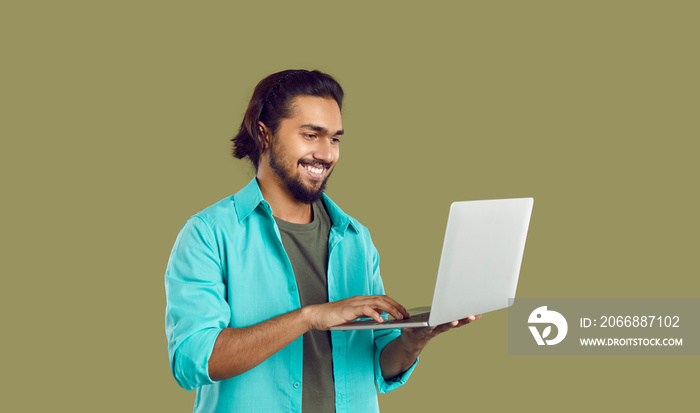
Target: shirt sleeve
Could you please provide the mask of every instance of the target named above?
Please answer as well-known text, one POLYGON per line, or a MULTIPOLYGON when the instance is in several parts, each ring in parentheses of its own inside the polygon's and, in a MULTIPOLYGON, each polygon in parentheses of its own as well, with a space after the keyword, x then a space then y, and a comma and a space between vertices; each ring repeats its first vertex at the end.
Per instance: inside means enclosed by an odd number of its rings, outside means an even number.
POLYGON ((386 346, 400 335, 400 329, 392 329, 390 330, 375 330, 375 380, 378 391, 383 394, 393 390, 405 384, 413 371, 417 364, 418 358, 410 368, 398 376, 389 380, 385 380, 381 371, 380 358, 381 353, 386 346))
POLYGON ((173 375, 180 386, 188 390, 192 390, 206 384, 215 383, 210 378, 208 370, 208 361, 219 333, 230 324, 230 309, 225 299, 225 286, 220 256, 213 232, 203 219, 193 216, 185 225, 180 232, 173 247, 165 274, 166 306, 165 326, 170 363, 173 375))
MULTIPOLYGON (((401 329, 381 329, 377 330, 373 330, 374 334, 375 352, 374 356, 375 374, 375 382, 379 393, 386 393, 399 387, 406 383, 417 364, 418 360, 407 370, 398 376, 388 381, 384 379, 381 368, 380 359, 381 353, 390 342, 399 337, 401 333, 401 329)), ((383 283, 379 271, 379 256, 377 251, 372 243, 373 271, 373 295, 381 295, 385 294, 383 283)))

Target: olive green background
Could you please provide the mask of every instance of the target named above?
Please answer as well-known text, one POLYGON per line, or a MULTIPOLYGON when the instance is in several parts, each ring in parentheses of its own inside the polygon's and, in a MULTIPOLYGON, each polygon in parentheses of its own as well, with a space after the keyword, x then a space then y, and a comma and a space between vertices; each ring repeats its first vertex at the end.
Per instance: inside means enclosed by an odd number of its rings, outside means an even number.
MULTIPOLYGON (((341 159, 327 190, 337 203, 370 228, 382 259, 382 272, 388 292, 408 307, 429 303, 450 201, 533 195, 535 203, 518 292, 523 297, 698 297, 698 221, 699 8, 694 1, 573 1, 287 2, 93 2, 7 1, 0 4, 2 224, 2 411, 191 411, 194 394, 178 388, 169 371, 165 340, 163 274, 175 236, 190 215, 243 187, 254 175, 247 164, 230 157, 230 142, 255 84, 268 73, 289 68, 318 68, 335 76, 347 91, 341 159)), ((501 310, 432 342, 407 386, 379 398, 383 412, 537 409, 656 411, 695 403, 699 356, 508 356, 506 311, 501 310)))

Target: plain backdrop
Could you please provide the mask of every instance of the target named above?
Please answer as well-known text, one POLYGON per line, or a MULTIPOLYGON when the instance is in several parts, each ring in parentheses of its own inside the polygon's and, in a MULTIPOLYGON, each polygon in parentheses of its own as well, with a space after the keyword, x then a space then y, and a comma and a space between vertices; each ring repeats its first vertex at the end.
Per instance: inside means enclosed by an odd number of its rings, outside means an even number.
MULTIPOLYGON (((450 201, 529 196, 536 200, 517 294, 523 297, 698 297, 698 221, 699 7, 692 1, 614 1, 246 2, 119 1, 3 2, 0 6, 0 66, 2 217, 2 402, 4 411, 191 411, 195 393, 178 388, 169 370, 164 331, 164 268, 177 233, 191 214, 239 190, 255 175, 248 163, 231 158, 231 142, 256 82, 272 72, 290 68, 321 69, 336 77, 346 90, 341 158, 326 191, 343 209, 369 227, 381 257, 383 277, 388 293, 408 307, 430 302, 450 201)), ((545 410, 671 411, 695 402, 698 356, 510 356, 507 347, 507 310, 500 310, 432 342, 407 386, 380 398, 382 412, 545 410)))

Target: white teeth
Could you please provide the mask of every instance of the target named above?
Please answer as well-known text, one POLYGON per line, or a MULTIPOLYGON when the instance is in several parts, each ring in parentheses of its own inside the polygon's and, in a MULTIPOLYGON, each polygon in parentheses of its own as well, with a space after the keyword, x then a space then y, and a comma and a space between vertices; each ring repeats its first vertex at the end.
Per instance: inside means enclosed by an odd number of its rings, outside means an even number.
POLYGON ((306 169, 311 172, 316 174, 320 174, 323 172, 323 168, 317 168, 310 166, 304 166, 305 168, 306 169))

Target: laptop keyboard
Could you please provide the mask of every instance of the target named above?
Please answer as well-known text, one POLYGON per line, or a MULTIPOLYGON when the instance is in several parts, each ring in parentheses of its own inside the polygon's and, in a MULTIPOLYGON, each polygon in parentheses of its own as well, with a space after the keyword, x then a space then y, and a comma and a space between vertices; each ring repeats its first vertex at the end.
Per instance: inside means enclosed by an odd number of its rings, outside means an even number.
POLYGON ((424 312, 426 313, 422 313, 413 315, 409 318, 401 320, 391 320, 387 321, 387 323, 394 324, 413 323, 418 322, 426 322, 429 320, 430 312, 424 312))

